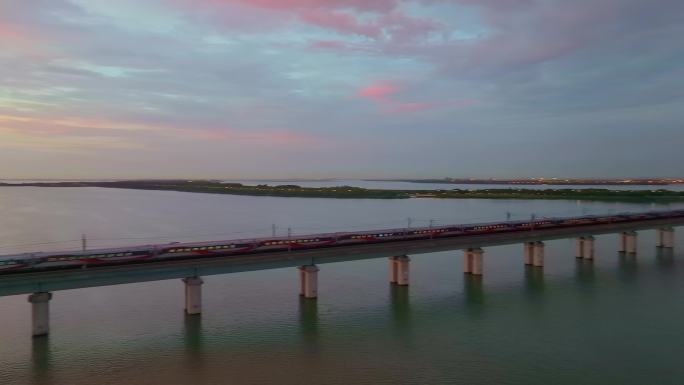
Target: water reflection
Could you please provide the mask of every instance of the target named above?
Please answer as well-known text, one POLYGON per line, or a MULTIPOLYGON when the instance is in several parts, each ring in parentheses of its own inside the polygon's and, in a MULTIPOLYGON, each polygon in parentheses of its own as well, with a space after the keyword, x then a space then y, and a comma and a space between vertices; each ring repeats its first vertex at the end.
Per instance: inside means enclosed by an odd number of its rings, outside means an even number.
POLYGON ((469 274, 464 276, 463 284, 464 288, 464 296, 466 304, 470 307, 480 307, 480 305, 484 304, 485 299, 484 292, 483 281, 482 276, 476 275, 471 275, 469 274))
POLYGON ((464 309, 467 315, 473 318, 482 318, 485 307, 485 300, 483 278, 481 275, 477 275, 465 274, 463 280, 463 293, 465 306, 464 309))
POLYGON ((394 284, 390 284, 390 303, 392 326, 395 336, 399 339, 406 341, 412 326, 410 296, 409 286, 402 286, 394 284))
POLYGON ((201 355, 203 342, 202 339, 202 317, 198 315, 192 315, 184 314, 184 338, 185 350, 188 355, 195 356, 201 355))
POLYGON ((635 280, 637 276, 637 270, 638 266, 637 261, 637 254, 620 252, 619 251, 618 273, 618 279, 623 282, 631 282, 635 280))
POLYGON ((593 299, 596 294, 595 288, 596 286, 596 273, 594 263, 594 261, 580 258, 577 257, 575 267, 575 283, 579 291, 579 295, 585 299, 593 299))
POLYGON ((543 268, 526 265, 525 268, 525 287, 526 291, 530 296, 535 298, 541 295, 545 289, 545 283, 544 272, 543 268))
POLYGON ((187 377, 186 381, 190 380, 194 383, 204 383, 204 378, 206 374, 205 369, 205 358, 203 352, 204 339, 202 335, 202 317, 198 314, 190 315, 184 313, 183 326, 183 341, 185 349, 184 357, 186 369, 182 374, 187 377))
POLYGON ((593 260, 588 260, 577 258, 575 268, 575 274, 576 282, 585 286, 592 286, 595 281, 595 270, 593 260))
POLYGON ((31 372, 33 380, 32 383, 38 385, 51 383, 49 374, 50 370, 50 340, 48 336, 32 337, 31 362, 31 372))
POLYGON ((305 352, 316 354, 320 350, 319 328, 319 324, 318 301, 314 299, 307 299, 300 295, 299 302, 300 331, 302 338, 302 345, 305 352))
POLYGON ((656 254, 656 262, 658 267, 661 271, 665 271, 673 273, 674 269, 672 268, 675 264, 674 253, 674 248, 666 248, 658 247, 656 254))

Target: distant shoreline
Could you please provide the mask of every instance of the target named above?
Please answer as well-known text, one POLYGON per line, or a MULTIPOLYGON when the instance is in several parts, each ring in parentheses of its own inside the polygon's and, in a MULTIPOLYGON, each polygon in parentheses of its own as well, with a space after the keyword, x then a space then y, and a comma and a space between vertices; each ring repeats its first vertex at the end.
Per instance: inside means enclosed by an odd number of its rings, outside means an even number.
MULTIPOLYGON (((367 179, 345 178, 314 178, 310 179, 286 178, 260 179, 214 178, 210 179, 197 179, 197 181, 230 183, 269 184, 276 183, 280 184, 315 183, 324 182, 328 183, 335 182, 343 183, 352 181, 375 182, 397 182, 422 184, 473 185, 549 186, 657 186, 684 185, 684 178, 635 178, 631 179, 601 178, 592 179, 586 178, 520 178, 516 179, 476 178, 453 178, 401 179, 381 178, 367 179)), ((134 179, 110 178, 59 179, 41 178, 0 178, 0 185, 10 184, 14 185, 19 184, 72 183, 146 182, 191 181, 193 178, 165 179, 148 179, 144 178, 134 179)))
POLYGON ((0 183, 0 187, 91 187, 184 192, 255 196, 348 199, 400 199, 421 198, 444 199, 510 199, 533 200, 581 200, 592 201, 665 203, 684 202, 684 191, 656 190, 621 190, 595 189, 523 189, 519 188, 466 190, 459 189, 411 190, 370 189, 348 186, 324 187, 303 187, 291 184, 272 186, 263 184, 259 185, 244 185, 240 183, 224 183, 216 181, 159 180, 147 181, 77 182, 56 182, 0 183))
POLYGON ((440 184, 481 185, 546 185, 571 186, 575 185, 582 186, 658 186, 677 185, 684 184, 684 179, 658 178, 646 179, 642 178, 636 179, 535 179, 478 179, 466 178, 462 179, 449 178, 445 179, 365 179, 365 181, 384 182, 399 182, 440 184))

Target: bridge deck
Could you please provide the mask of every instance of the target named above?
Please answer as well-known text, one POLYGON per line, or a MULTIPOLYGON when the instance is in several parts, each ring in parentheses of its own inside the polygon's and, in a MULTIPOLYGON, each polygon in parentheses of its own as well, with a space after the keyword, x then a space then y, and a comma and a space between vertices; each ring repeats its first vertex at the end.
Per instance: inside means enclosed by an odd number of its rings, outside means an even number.
POLYGON ((574 227, 543 229, 504 233, 465 235, 451 238, 440 238, 423 240, 393 241, 361 245, 350 245, 300 250, 244 255, 235 255, 185 260, 169 260, 114 266, 90 267, 86 269, 76 269, 19 273, 0 276, 0 296, 24 294, 47 291, 52 291, 180 278, 290 267, 308 264, 319 264, 376 258, 383 258, 400 255, 412 255, 443 251, 547 240, 657 228, 667 226, 677 226, 684 225, 684 218, 669 218, 634 222, 587 225, 574 227))

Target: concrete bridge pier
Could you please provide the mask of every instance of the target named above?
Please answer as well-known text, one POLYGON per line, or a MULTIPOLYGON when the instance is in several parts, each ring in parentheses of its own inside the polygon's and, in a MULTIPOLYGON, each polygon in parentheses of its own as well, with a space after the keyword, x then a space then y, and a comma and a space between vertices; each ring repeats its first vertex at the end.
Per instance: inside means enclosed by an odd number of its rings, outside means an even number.
POLYGON ((671 227, 662 228, 658 229, 658 242, 657 247, 662 248, 674 248, 674 229, 671 227))
POLYGON ((397 256, 390 258, 390 282, 396 284, 400 286, 409 286, 410 257, 406 256, 397 256))
POLYGON ((319 269, 316 265, 307 265, 299 267, 300 275, 300 295, 308 299, 313 299, 317 298, 317 294, 318 280, 317 278, 319 269))
POLYGON ((32 305, 32 334, 34 337, 47 335, 49 332, 49 302, 52 298, 52 293, 46 292, 40 292, 29 295, 28 300, 32 305))
POLYGON ((480 248, 470 248, 464 251, 464 274, 483 275, 483 259, 484 251, 480 248))
POLYGON ((465 250, 464 251, 464 273, 467 274, 472 274, 473 270, 473 255, 472 250, 474 250, 470 248, 465 250))
POLYGON ((538 241, 534 243, 533 254, 533 266, 538 267, 543 267, 544 265, 545 249, 545 245, 542 241, 538 241))
POLYGON ((397 257, 389 257, 389 267, 390 279, 390 283, 395 284, 398 282, 398 268, 397 257))
POLYGON ((582 259, 583 257, 584 259, 584 247, 585 237, 579 237, 578 239, 577 237, 576 258, 582 259))
POLYGON ((525 265, 533 265, 534 251, 535 243, 533 242, 526 242, 524 245, 524 261, 525 265))
POLYGON ((470 249, 472 258, 472 274, 480 276, 483 275, 483 259, 484 253, 483 249, 479 248, 473 248, 475 249, 470 249))
POLYGON ((182 280, 185 285, 185 312, 189 315, 194 315, 201 314, 202 308, 202 298, 201 291, 203 280, 199 277, 187 277, 182 280))
POLYGON ((637 250, 637 233, 634 231, 626 231, 621 234, 620 252, 625 253, 632 254, 636 254, 637 250))
POLYGON ((577 258, 582 258, 590 260, 593 260, 595 255, 595 238, 592 236, 584 236, 586 237, 581 237, 577 239, 577 258))

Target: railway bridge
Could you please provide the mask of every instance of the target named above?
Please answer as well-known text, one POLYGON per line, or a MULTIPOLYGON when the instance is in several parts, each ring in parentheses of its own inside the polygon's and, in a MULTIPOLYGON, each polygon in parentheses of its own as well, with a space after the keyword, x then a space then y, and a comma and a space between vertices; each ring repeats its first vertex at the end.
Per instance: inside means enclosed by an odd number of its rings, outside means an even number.
POLYGON ((539 219, 529 222, 507 222, 404 229, 388 229, 350 233, 316 234, 291 237, 140 246, 125 248, 0 256, 0 296, 27 294, 32 307, 32 336, 48 335, 49 329, 49 304, 54 291, 181 278, 185 288, 185 312, 198 315, 202 312, 201 300, 202 276, 279 268, 297 267, 300 284, 300 295, 313 301, 317 296, 319 264, 377 258, 389 258, 389 281, 396 285, 410 285, 410 255, 464 249, 464 273, 479 276, 484 274, 485 247, 518 243, 522 245, 521 262, 535 269, 544 269, 545 241, 567 238, 577 238, 576 258, 594 260, 595 235, 620 233, 617 252, 636 255, 638 231, 657 230, 657 248, 674 248, 674 228, 684 225, 684 210, 602 216, 539 219))

